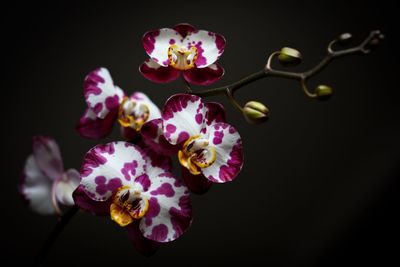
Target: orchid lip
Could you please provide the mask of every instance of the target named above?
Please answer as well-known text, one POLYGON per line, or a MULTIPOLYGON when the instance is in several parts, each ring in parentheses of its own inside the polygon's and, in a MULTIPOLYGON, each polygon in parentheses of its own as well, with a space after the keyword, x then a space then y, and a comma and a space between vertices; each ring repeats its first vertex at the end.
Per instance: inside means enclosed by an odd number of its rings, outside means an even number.
POLYGON ((149 119, 150 113, 149 107, 143 103, 139 103, 134 100, 125 96, 119 107, 118 116, 118 121, 121 126, 133 128, 134 130, 139 131, 144 123, 149 119))
POLYGON ((196 47, 192 45, 189 49, 183 46, 179 46, 175 44, 171 44, 168 50, 168 53, 169 65, 174 68, 180 70, 186 70, 191 69, 195 67, 195 63, 197 59, 198 55, 198 51, 196 47))
POLYGON ((216 154, 215 149, 211 146, 209 146, 209 140, 205 139, 199 135, 197 135, 190 138, 183 144, 182 149, 178 151, 178 158, 181 165, 188 169, 193 175, 197 175, 201 173, 201 168, 206 168, 210 166, 215 162, 216 158, 216 154))
POLYGON ((110 211, 111 219, 123 227, 131 223, 136 219, 142 218, 147 212, 149 205, 148 199, 141 195, 140 191, 136 190, 132 190, 131 186, 124 186, 117 189, 117 190, 113 197, 113 201, 110 207, 110 211))

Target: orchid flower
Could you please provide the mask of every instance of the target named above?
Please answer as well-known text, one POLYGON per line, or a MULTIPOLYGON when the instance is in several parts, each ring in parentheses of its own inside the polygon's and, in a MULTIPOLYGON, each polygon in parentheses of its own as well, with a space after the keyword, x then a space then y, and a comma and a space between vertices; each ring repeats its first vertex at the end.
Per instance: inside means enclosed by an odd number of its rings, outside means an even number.
POLYGON ((95 146, 85 156, 81 170, 81 180, 79 188, 74 193, 74 200, 79 207, 95 214, 108 216, 119 225, 126 228, 137 250, 143 253, 152 253, 158 247, 158 243, 173 241, 184 233, 190 225, 192 216, 189 193, 187 187, 179 180, 172 175, 170 162, 166 164, 155 164, 148 154, 135 145, 122 141, 95 146))
POLYGON ((142 135, 146 143, 154 149, 158 149, 159 153, 165 153, 177 151, 180 164, 183 166, 183 177, 187 185, 192 192, 200 194, 206 192, 212 183, 223 183, 231 181, 235 178, 241 169, 243 164, 243 155, 241 138, 235 128, 225 122, 225 115, 223 107, 217 103, 203 103, 200 97, 187 94, 178 94, 169 98, 166 103, 162 112, 162 119, 150 121, 144 125, 142 135), (165 145, 164 139, 170 144, 165 145))
POLYGON ((33 137, 33 154, 27 158, 20 182, 19 187, 19 191, 21 195, 35 212, 45 215, 56 214, 61 215, 61 210, 60 205, 67 206, 74 206, 72 194, 79 184, 80 178, 78 171, 71 169, 64 171, 63 163, 59 148, 55 140, 49 137, 39 136, 33 137))
POLYGON ((189 24, 179 24, 172 28, 163 28, 145 33, 143 37, 143 45, 146 52, 151 58, 147 60, 138 68, 144 77, 154 82, 161 83, 170 82, 179 78, 181 71, 185 80, 190 83, 198 85, 208 85, 213 83, 220 79, 224 73, 224 69, 216 62, 224 51, 226 41, 222 35, 203 30, 198 30, 189 24))
POLYGON ((140 130, 142 126, 146 121, 161 117, 160 112, 156 105, 143 93, 137 92, 128 97, 125 94, 119 87, 114 84, 109 72, 106 68, 100 68, 86 75, 84 86, 84 95, 88 107, 77 125, 77 130, 81 136, 93 139, 99 139, 109 135, 112 130, 114 124, 117 120, 121 127, 121 133, 126 140, 132 140, 140 130))

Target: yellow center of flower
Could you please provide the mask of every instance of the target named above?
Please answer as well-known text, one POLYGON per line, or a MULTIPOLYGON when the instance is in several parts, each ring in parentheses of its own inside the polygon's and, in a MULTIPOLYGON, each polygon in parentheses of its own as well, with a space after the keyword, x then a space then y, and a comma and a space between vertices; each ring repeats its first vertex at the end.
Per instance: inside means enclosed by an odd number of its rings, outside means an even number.
POLYGON ((136 190, 132 190, 129 186, 124 186, 120 187, 114 195, 110 207, 110 211, 111 219, 123 227, 131 223, 136 219, 142 218, 146 214, 149 205, 147 197, 142 196, 140 192, 136 190))
POLYGON ((168 52, 168 56, 170 64, 170 66, 176 69, 181 70, 187 70, 195 67, 195 62, 198 56, 198 51, 196 47, 192 45, 189 50, 185 47, 174 44, 169 46, 168 52))
POLYGON ((118 122, 124 127, 130 127, 136 130, 136 131, 140 131, 142 125, 148 120, 150 112, 148 106, 143 103, 139 103, 136 101, 125 96, 122 102, 119 107, 118 116, 118 122))
POLYGON ((201 168, 207 168, 215 162, 216 158, 216 154, 215 149, 211 146, 209 146, 209 142, 207 139, 203 138, 199 135, 190 138, 183 144, 182 149, 178 151, 178 157, 180 164, 188 169, 192 174, 197 175, 201 173, 201 168))

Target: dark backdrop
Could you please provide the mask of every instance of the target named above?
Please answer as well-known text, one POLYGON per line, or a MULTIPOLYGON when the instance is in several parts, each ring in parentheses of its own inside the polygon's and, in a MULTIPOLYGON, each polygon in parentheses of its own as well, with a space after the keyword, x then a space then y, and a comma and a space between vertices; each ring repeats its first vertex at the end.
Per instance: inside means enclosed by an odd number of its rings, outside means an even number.
MULTIPOLYGON (((151 258, 142 257, 133 249, 124 231, 110 220, 81 213, 73 219, 53 248, 47 262, 49 267, 61 264, 147 266, 159 264, 195 266, 242 264, 280 266, 341 266, 347 263, 357 266, 372 262, 381 266, 398 260, 397 217, 399 201, 399 115, 397 69, 398 53, 395 49, 396 9, 383 1, 376 1, 372 4, 362 1, 314 1, 211 2, 199 1, 125 1, 111 1, 107 3, 72 1, 35 2, 28 4, 17 2, 8 7, 2 6, 2 76, 2 128, 3 138, 1 202, 2 206, 1 265, 29 264, 57 220, 53 217, 42 217, 30 211, 17 196, 15 187, 26 157, 31 153, 31 136, 38 134, 52 135, 60 144, 66 167, 79 168, 84 153, 98 142, 81 139, 73 128, 85 108, 82 90, 83 79, 88 72, 100 66, 109 68, 116 83, 127 92, 145 91, 160 107, 169 95, 184 90, 180 82, 163 85, 154 84, 144 79, 137 70, 140 63, 147 58, 141 43, 141 34, 150 29, 172 26, 180 22, 188 22, 200 28, 222 33, 227 38, 227 46, 220 63, 226 68, 226 76, 216 85, 222 85, 236 80, 263 67, 268 54, 284 46, 292 46, 303 52, 304 63, 299 69, 313 66, 325 53, 326 44, 336 35, 349 31, 360 41, 370 30, 381 29, 386 35, 385 44, 368 56, 353 56, 337 60, 310 82, 311 87, 324 82, 335 89, 335 96, 328 102, 319 102, 306 99, 296 82, 274 78, 253 83, 237 94, 243 102, 253 99, 261 101, 271 108, 271 118, 268 123, 258 126, 248 125, 224 98, 213 98, 225 104, 229 120, 242 134, 245 151, 245 166, 238 178, 232 183, 216 186, 205 196, 193 196, 194 222, 189 231, 177 241, 165 245, 151 258)), ((112 136, 100 142, 120 139, 119 133, 116 129, 112 136)))

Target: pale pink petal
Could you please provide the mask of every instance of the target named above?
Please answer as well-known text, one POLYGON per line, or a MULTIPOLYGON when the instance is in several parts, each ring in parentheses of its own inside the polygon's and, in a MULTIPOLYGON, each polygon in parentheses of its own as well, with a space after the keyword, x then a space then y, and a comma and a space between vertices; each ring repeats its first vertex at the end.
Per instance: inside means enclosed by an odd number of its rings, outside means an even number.
POLYGON ((123 91, 119 87, 114 85, 113 81, 109 72, 106 68, 100 68, 93 71, 86 76, 84 83, 84 93, 85 99, 89 108, 95 113, 98 118, 104 119, 108 113, 114 111, 118 111, 119 104, 121 103, 124 96, 123 91))
POLYGON ((55 214, 56 212, 54 207, 52 203, 52 180, 45 175, 40 169, 33 155, 30 155, 26 161, 19 187, 20 192, 29 205, 34 211, 44 215, 55 214))
POLYGON ((224 69, 218 64, 216 63, 204 68, 195 68, 187 70, 183 73, 185 80, 192 84, 199 85, 209 85, 219 80, 224 74, 224 69))
POLYGON ((184 41, 184 45, 188 47, 195 46, 198 52, 198 56, 195 63, 198 68, 204 68, 216 62, 221 55, 224 51, 226 41, 223 36, 215 33, 203 30, 199 30, 190 34, 186 37, 184 41))
MULTIPOLYGON (((130 186, 134 191, 137 183, 133 183, 135 178, 145 173, 145 168, 146 162, 141 150, 134 145, 126 142, 114 142, 103 145, 98 145, 90 150, 85 156, 81 170, 81 184, 88 196, 97 201, 105 201, 110 198, 117 189, 125 185, 130 186)), ((141 192, 142 188, 136 188, 141 192)))
POLYGON ((59 148, 56 142, 53 138, 42 136, 34 136, 33 139, 33 153, 37 164, 43 173, 48 177, 54 180, 58 178, 62 175, 64 170, 63 165, 62 159, 59 148))
POLYGON ((160 83, 166 83, 171 82, 177 79, 180 75, 180 71, 174 68, 168 66, 166 67, 162 66, 155 62, 151 59, 147 59, 139 68, 139 70, 144 77, 149 80, 153 82, 160 83))
POLYGON ((177 94, 170 97, 167 101, 162 112, 163 124, 163 129, 164 135, 167 141, 174 145, 182 142, 188 139, 189 137, 199 135, 201 130, 205 127, 205 108, 200 97, 187 94, 177 94))
POLYGON ((83 115, 80 119, 76 127, 76 129, 81 136, 86 138, 95 139, 99 139, 103 138, 107 136, 111 133, 114 124, 117 118, 117 112, 113 111, 111 112, 103 119, 98 118, 94 112, 89 108, 87 108, 83 115))
POLYGON ((165 67, 169 65, 168 52, 170 45, 179 42, 183 38, 178 32, 173 29, 167 28, 163 28, 158 30, 146 32, 143 37, 143 45, 146 52, 154 61, 161 65, 165 67))
POLYGON ((233 127, 225 123, 217 123, 210 126, 208 130, 209 134, 209 141, 211 146, 213 146, 217 154, 215 162, 210 166, 201 170, 205 177, 211 181, 217 183, 223 183, 228 182, 234 179, 240 171, 243 165, 243 149, 240 135, 233 127))
POLYGON ((74 201, 72 195, 75 190, 78 186, 80 182, 80 175, 78 171, 74 169, 69 169, 64 173, 63 177, 54 183, 56 183, 55 188, 55 195, 58 202, 63 205, 68 206, 72 206, 74 205, 74 201))
POLYGON ((167 242, 172 241, 179 237, 187 230, 191 223, 192 217, 192 212, 189 191, 182 181, 176 178, 170 172, 162 172, 162 169, 155 167, 151 167, 148 171, 149 179, 151 182, 148 190, 142 193, 149 201, 149 207, 147 212, 141 220, 139 227, 145 237, 154 241, 161 242, 167 242))

